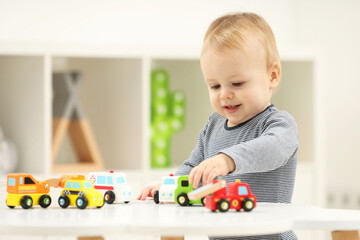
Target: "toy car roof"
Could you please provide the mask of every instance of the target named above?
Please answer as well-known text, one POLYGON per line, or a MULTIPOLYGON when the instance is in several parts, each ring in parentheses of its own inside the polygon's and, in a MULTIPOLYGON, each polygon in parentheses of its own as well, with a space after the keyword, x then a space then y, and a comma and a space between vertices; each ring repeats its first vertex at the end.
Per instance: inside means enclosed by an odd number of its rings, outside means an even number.
POLYGON ((83 175, 62 175, 59 182, 59 186, 63 188, 64 188, 65 184, 66 181, 71 180, 85 180, 85 176, 83 175))

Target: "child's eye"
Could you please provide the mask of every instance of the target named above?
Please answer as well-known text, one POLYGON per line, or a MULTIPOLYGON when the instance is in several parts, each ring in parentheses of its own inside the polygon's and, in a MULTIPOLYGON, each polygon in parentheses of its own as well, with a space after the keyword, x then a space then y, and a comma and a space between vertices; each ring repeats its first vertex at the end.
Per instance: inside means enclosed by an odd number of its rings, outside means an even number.
POLYGON ((216 89, 220 88, 220 85, 213 85, 212 84, 211 89, 216 89))
POLYGON ((240 86, 244 83, 240 82, 236 82, 238 83, 233 83, 233 86, 240 86))

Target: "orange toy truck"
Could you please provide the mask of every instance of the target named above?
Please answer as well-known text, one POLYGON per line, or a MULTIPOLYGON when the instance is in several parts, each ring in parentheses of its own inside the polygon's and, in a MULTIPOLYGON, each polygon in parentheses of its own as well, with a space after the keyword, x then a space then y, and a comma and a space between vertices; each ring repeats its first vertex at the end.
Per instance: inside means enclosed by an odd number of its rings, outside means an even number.
POLYGON ((6 203, 9 208, 13 208, 16 206, 20 206, 26 210, 34 205, 39 205, 43 208, 47 208, 51 203, 51 198, 49 194, 50 187, 54 184, 52 180, 48 180, 40 182, 34 179, 31 174, 17 174, 7 174, 7 193, 6 203))

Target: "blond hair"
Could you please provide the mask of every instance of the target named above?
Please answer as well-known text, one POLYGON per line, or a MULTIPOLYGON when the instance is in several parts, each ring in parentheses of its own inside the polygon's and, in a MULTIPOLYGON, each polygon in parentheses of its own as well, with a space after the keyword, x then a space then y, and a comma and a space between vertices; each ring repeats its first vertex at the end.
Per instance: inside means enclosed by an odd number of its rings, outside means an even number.
POLYGON ((269 67, 272 63, 277 62, 280 64, 280 60, 273 32, 267 22, 257 14, 244 12, 245 13, 231 13, 218 18, 211 23, 205 35, 201 55, 211 46, 220 50, 224 48, 236 48, 246 52, 244 45, 248 42, 247 34, 252 34, 261 43, 264 48, 266 56, 267 64, 269 67))

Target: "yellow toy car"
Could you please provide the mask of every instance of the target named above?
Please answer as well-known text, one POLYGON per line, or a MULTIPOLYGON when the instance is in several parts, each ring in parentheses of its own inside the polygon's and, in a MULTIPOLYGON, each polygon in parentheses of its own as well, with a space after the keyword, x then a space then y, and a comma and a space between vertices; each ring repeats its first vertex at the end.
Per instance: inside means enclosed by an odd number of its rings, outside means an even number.
POLYGON ((49 194, 50 187, 51 185, 48 181, 44 181, 40 182, 34 179, 34 178, 31 174, 17 173, 19 174, 13 173, 7 175, 7 196, 6 203, 9 208, 13 208, 16 206, 20 206, 24 209, 28 209, 35 205, 39 205, 43 208, 47 208, 51 203, 51 198, 49 194))
POLYGON ((88 180, 80 179, 72 179, 64 181, 64 188, 61 193, 58 202, 59 206, 66 209, 69 205, 73 206, 77 206, 78 208, 83 209, 89 206, 94 206, 100 209, 104 204, 104 199, 102 194, 94 188, 92 181, 88 180))

